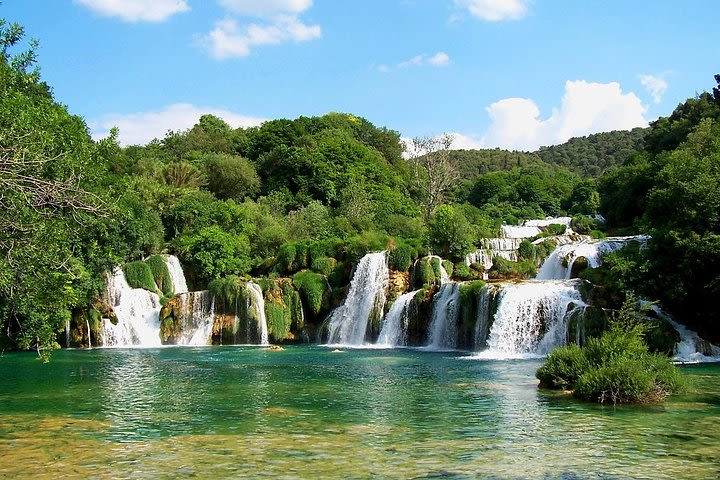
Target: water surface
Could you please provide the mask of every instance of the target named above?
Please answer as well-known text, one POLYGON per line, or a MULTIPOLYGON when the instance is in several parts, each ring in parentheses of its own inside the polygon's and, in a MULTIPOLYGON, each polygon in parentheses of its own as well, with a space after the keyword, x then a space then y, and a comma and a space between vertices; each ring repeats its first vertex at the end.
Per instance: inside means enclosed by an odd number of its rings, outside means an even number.
POLYGON ((137 350, 68 350, 54 353, 50 364, 42 364, 30 353, 6 353, 0 359, 0 477, 68 478, 73 477, 113 478, 302 477, 397 478, 720 478, 720 364, 683 367, 701 393, 672 398, 664 406, 616 408, 578 402, 558 393, 538 391, 534 373, 540 360, 496 361, 466 360, 461 353, 433 353, 409 349, 332 351, 322 347, 292 347, 280 352, 254 347, 211 347, 137 350))

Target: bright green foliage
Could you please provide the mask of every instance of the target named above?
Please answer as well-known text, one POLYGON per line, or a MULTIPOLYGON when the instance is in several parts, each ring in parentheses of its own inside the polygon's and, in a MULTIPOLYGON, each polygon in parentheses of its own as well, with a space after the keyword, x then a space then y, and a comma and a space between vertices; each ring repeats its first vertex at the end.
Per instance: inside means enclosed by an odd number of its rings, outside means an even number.
POLYGON ((203 157, 203 165, 208 181, 208 187, 219 199, 229 199, 242 200, 247 196, 253 197, 260 189, 260 179, 251 162, 242 157, 223 154, 211 154, 203 157))
POLYGON ((235 275, 231 275, 227 277, 215 279, 209 282, 208 288, 210 292, 218 301, 224 305, 226 311, 237 313, 237 306, 245 302, 246 297, 246 286, 247 282, 243 279, 235 275))
POLYGON ((435 270, 428 258, 424 258, 416 263, 414 272, 415 278, 415 283, 422 286, 425 288, 436 283, 440 279, 436 275, 435 270))
POLYGON ((325 276, 329 276, 334 270, 337 265, 337 261, 333 258, 327 257, 319 257, 312 261, 311 269, 315 272, 325 276))
POLYGON ((551 224, 546 227, 547 231, 548 232, 552 235, 561 235, 565 233, 566 231, 566 226, 562 224, 551 224))
POLYGON ((576 397, 590 401, 620 403, 648 403, 662 401, 668 395, 681 391, 684 386, 684 380, 679 371, 666 356, 650 353, 644 341, 644 335, 648 328, 644 314, 633 300, 629 299, 612 321, 610 329, 597 338, 590 338, 585 347, 570 346, 552 351, 546 363, 536 372, 542 387, 551 388, 571 389, 576 397))
POLYGON ((289 334, 292 321, 292 317, 290 307, 281 302, 277 303, 273 301, 265 301, 265 311, 269 334, 276 342, 284 340, 289 334))
POLYGON ((246 236, 223 232, 217 225, 201 229, 196 234, 180 236, 177 242, 177 246, 182 258, 202 279, 209 280, 233 274, 240 275, 247 273, 252 265, 250 256, 250 245, 246 236))
POLYGON ((534 262, 529 260, 523 260, 519 262, 510 261, 498 256, 498 257, 493 258, 493 265, 489 272, 489 277, 493 279, 525 279, 533 277, 536 275, 536 267, 534 262))
POLYGON ((173 291, 173 283, 167 265, 163 256, 159 255, 153 255, 145 260, 151 270, 155 283, 164 295, 171 295, 173 291))
POLYGON ((297 272, 292 278, 294 285, 301 293, 310 312, 314 315, 318 315, 324 306, 327 287, 327 279, 322 275, 308 271, 297 272))
POLYGON ((141 288, 155 293, 157 290, 152 270, 148 263, 141 261, 125 263, 122 268, 128 283, 132 288, 141 288))
POLYGON ((451 262, 447 260, 443 260, 442 262, 442 266, 445 271, 449 277, 452 277, 454 273, 454 264, 451 262))
POLYGON ((457 262, 454 267, 453 277, 461 281, 475 280, 479 277, 478 272, 472 269, 467 265, 463 262, 457 262))
POLYGON ((473 249, 473 238, 471 226, 467 220, 461 212, 453 207, 448 205, 444 205, 435 212, 430 221, 428 232, 430 246, 433 252, 445 258, 456 260, 463 258, 467 253, 473 249))
POLYGON ((535 246, 529 240, 525 239, 520 244, 518 248, 518 257, 523 260, 529 260, 534 261, 537 254, 537 250, 535 246))
POLYGON ((418 255, 414 248, 409 245, 402 243, 400 243, 388 253, 388 260, 389 268, 395 270, 405 272, 411 268, 414 258, 418 255))
POLYGON ((593 231, 598 229, 601 223, 590 217, 583 215, 577 215, 572 218, 571 224, 571 228, 577 233, 587 235, 593 231))
POLYGON ((460 302, 463 307, 468 308, 477 304, 480 292, 485 288, 485 281, 479 280, 470 282, 459 285, 459 292, 460 302))
POLYGON ((198 188, 203 186, 207 183, 207 179, 199 169, 193 165, 187 162, 177 162, 166 165, 163 172, 163 179, 165 183, 175 188, 198 188))

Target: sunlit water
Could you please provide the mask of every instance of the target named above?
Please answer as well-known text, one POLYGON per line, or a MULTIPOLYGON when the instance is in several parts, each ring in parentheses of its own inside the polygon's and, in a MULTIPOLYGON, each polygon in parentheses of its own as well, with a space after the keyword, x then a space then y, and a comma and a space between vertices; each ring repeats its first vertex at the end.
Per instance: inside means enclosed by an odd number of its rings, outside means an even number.
POLYGON ((340 354, 324 347, 290 347, 280 352, 254 347, 210 347, 145 350, 56 351, 50 364, 42 364, 31 354, 7 353, 0 357, 0 478, 176 478, 275 477, 416 478, 720 478, 720 365, 683 367, 701 393, 674 398, 660 407, 606 407, 578 402, 558 393, 539 392, 534 374, 540 360, 502 361, 466 360, 461 353, 436 353, 413 350, 348 350, 340 354))

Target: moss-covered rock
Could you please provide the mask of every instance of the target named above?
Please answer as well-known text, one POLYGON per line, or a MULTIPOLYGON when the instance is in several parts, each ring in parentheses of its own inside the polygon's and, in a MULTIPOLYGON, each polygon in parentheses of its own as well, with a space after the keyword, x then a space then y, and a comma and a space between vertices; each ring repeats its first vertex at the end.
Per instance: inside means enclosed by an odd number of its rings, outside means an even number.
POLYGON ((312 261, 311 269, 315 272, 325 276, 330 276, 338 264, 337 260, 331 257, 318 257, 312 261))
POLYGON ((168 296, 172 296, 173 290, 173 283, 164 257, 160 255, 154 255, 147 258, 145 262, 149 267, 153 276, 155 285, 160 289, 163 295, 168 296))
POLYGON ((427 288, 435 284, 436 284, 436 277, 439 282, 439 277, 437 277, 435 271, 428 258, 422 258, 417 261, 413 270, 414 280, 414 285, 423 288, 427 288))
POLYGON ((325 276, 309 271, 302 271, 295 274, 292 278, 293 283, 295 287, 300 293, 309 311, 313 316, 317 316, 328 304, 328 291, 327 287, 328 283, 325 276))
POLYGON ((153 274, 149 265, 143 261, 125 263, 122 268, 129 286, 133 288, 141 288, 156 293, 163 294, 157 289, 153 274))

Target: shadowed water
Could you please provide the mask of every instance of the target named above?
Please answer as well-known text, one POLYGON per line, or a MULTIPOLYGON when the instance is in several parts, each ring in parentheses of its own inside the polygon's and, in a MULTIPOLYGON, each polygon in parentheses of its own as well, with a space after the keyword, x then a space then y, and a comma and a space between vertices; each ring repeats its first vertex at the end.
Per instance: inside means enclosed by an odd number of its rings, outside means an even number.
POLYGON ((256 477, 263 474, 280 478, 314 477, 387 478, 717 478, 720 474, 720 365, 684 367, 702 393, 672 399, 665 406, 612 408, 577 402, 561 394, 538 391, 533 374, 540 361, 470 361, 457 354, 421 352, 413 349, 332 351, 322 347, 290 347, 281 352, 254 347, 208 347, 147 350, 56 351, 50 364, 44 365, 29 354, 5 353, 0 360, 0 477, 68 478, 72 477, 115 478, 256 477))

